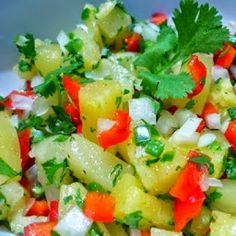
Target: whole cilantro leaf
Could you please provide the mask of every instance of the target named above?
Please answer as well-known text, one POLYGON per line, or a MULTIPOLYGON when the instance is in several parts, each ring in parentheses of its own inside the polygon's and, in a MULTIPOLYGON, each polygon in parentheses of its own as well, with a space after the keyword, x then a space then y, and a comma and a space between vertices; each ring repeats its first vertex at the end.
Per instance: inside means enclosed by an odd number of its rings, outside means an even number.
POLYGON ((189 74, 185 73, 181 73, 176 75, 174 74, 164 74, 156 75, 149 72, 144 72, 139 75, 143 78, 142 84, 143 88, 143 89, 146 93, 163 100, 169 98, 182 98, 186 97, 187 93, 192 91, 195 85, 189 74))
POLYGON ((122 223, 126 224, 132 228, 138 228, 139 226, 140 221, 143 219, 142 212, 143 211, 136 211, 134 212, 133 212, 125 216, 121 222, 122 223))
POLYGON ((26 61, 22 59, 22 61, 21 59, 18 63, 18 67, 21 72, 31 71, 32 67, 32 65, 26 61))
POLYGON ((200 5, 193 0, 181 0, 180 3, 180 9, 176 9, 173 13, 173 20, 178 33, 178 52, 183 56, 188 56, 192 54, 197 52, 206 53, 214 53, 222 47, 225 42, 229 40, 229 32, 227 28, 222 26, 222 18, 219 14, 216 8, 210 7, 208 3, 200 5))
POLYGON ((36 55, 35 46, 34 38, 32 34, 28 33, 24 34, 26 35, 17 35, 15 41, 15 43, 20 53, 22 53, 25 57, 33 60, 34 59, 36 55))

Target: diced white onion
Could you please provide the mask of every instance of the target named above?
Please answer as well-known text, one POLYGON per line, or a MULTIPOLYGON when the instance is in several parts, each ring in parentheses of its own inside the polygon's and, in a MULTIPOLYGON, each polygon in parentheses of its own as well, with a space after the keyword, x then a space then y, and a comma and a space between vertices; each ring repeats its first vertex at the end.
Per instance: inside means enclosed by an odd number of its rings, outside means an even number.
POLYGON ((174 114, 173 116, 175 117, 177 122, 179 123, 177 124, 181 127, 189 118, 196 116, 195 117, 197 116, 193 114, 190 110, 182 109, 178 109, 174 114))
POLYGON ((133 121, 137 121, 142 120, 142 119, 151 124, 156 124, 156 116, 153 102, 148 98, 147 97, 143 97, 141 98, 133 99, 129 100, 129 114, 133 121))
POLYGON ((59 195, 60 193, 59 189, 52 185, 47 185, 45 188, 45 195, 48 202, 50 202, 50 201, 59 199, 59 195))
POLYGON ((18 128, 19 122, 19 120, 18 115, 12 115, 10 119, 10 123, 14 128, 18 128))
POLYGON ((208 183, 210 187, 221 187, 219 188, 223 187, 223 185, 220 179, 212 178, 208 178, 208 183))
POLYGON ((108 119, 99 118, 97 122, 97 134, 99 134, 104 131, 111 129, 115 124, 116 122, 112 120, 108 119))
POLYGON ((82 24, 78 24, 77 26, 76 24, 76 27, 82 29, 84 32, 88 33, 88 27, 86 25, 82 24))
POLYGON ((12 97, 12 107, 15 109, 25 110, 28 111, 32 110, 32 107, 34 102, 34 98, 27 96, 20 95, 16 94, 13 94, 12 97))
POLYGON ((135 156, 136 158, 140 158, 146 156, 147 155, 145 151, 144 147, 140 146, 137 146, 135 150, 135 156))
POLYGON ((231 73, 232 73, 234 78, 236 78, 236 65, 233 64, 230 68, 231 73))
POLYGON ((62 51, 62 52, 66 53, 67 51, 65 47, 65 45, 69 42, 69 38, 66 33, 62 30, 61 30, 58 35, 57 38, 57 40, 62 51))
POLYGON ((160 29, 159 28, 157 25, 149 22, 144 22, 146 23, 141 22, 143 23, 139 23, 135 25, 133 31, 137 33, 141 34, 144 39, 145 40, 156 41, 156 39, 159 34, 160 29))
POLYGON ((36 75, 38 76, 34 76, 31 81, 31 87, 33 88, 43 83, 44 82, 44 78, 40 76, 36 75))
POLYGON ((156 228, 151 228, 151 236, 181 236, 183 235, 182 232, 169 231, 167 230, 156 228))
POLYGON ((50 105, 49 105, 47 100, 43 97, 38 97, 33 103, 32 109, 32 113, 38 116, 41 116, 47 113, 50 108, 50 105))
POLYGON ((190 117, 183 125, 181 128, 176 131, 175 132, 171 137, 170 140, 171 141, 178 145, 184 145, 195 144, 198 142, 200 134, 196 132, 196 131, 202 119, 197 117, 190 117))
POLYGON ((85 236, 92 224, 92 221, 84 215, 80 208, 77 207, 73 207, 59 222, 54 229, 55 231, 61 235, 74 236, 85 236))
POLYGON ((224 121, 222 125, 220 131, 221 129, 222 134, 223 132, 224 134, 227 129, 229 125, 229 122, 231 121, 227 120, 225 121, 224 121))
POLYGON ((141 231, 137 229, 130 229, 129 231, 129 235, 132 236, 142 236, 141 231))
POLYGON ((156 125, 157 129, 162 135, 166 137, 167 136, 171 134, 175 131, 178 126, 178 124, 175 118, 170 112, 166 111, 162 111, 156 125))
POLYGON ((204 192, 208 190, 209 186, 209 180, 207 175, 204 175, 201 180, 200 183, 201 190, 204 192))
POLYGON ((216 65, 212 67, 212 77, 214 81, 216 81, 221 78, 230 78, 228 70, 220 66, 216 65))
POLYGON ((212 113, 212 114, 207 115, 205 119, 206 123, 206 126, 210 129, 221 129, 221 119, 220 114, 216 113, 212 113))
POLYGON ((201 147, 199 148, 207 146, 214 142, 216 139, 216 135, 215 135, 211 133, 204 133, 206 134, 202 134, 200 137, 197 145, 199 146, 197 147, 201 147))

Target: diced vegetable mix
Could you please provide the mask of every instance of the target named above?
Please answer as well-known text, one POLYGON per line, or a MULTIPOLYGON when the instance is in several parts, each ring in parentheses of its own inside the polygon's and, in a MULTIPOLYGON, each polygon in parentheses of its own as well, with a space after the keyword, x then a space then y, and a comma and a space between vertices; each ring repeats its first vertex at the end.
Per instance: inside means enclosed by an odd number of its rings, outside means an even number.
POLYGON ((173 25, 169 26, 168 18, 164 13, 156 12, 147 20, 140 21, 129 15, 121 1, 109 0, 97 7, 87 3, 81 13, 82 23, 73 31, 66 33, 61 29, 56 42, 37 39, 30 33, 16 36, 15 43, 21 55, 14 69, 25 82, 25 88, 21 91, 13 91, 5 98, 0 97, 0 151, 0 221, 8 223, 12 232, 26 236, 60 235, 79 236, 124 236, 131 235, 172 236, 179 235, 194 236, 235 235, 236 215, 235 195, 236 183, 236 125, 235 62, 236 48, 228 29, 221 22, 222 18, 214 7, 191 0, 181 0, 179 8, 173 11, 173 25))

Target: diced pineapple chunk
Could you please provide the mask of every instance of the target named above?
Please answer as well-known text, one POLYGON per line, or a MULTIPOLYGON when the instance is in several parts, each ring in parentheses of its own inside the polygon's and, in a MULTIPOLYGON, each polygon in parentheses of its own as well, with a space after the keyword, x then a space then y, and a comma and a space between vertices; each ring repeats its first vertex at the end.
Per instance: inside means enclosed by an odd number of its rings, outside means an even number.
POLYGON ((172 229, 170 223, 173 219, 173 212, 172 205, 171 201, 166 201, 160 200, 153 196, 146 193, 140 188, 140 184, 137 179, 133 176, 128 174, 123 176, 116 186, 113 189, 111 194, 115 198, 116 202, 115 211, 115 217, 121 220, 127 215, 138 211, 142 211, 142 219, 140 223, 140 227, 148 227, 153 225, 159 227, 167 229, 172 229))
POLYGON ((116 110, 122 107, 122 103, 119 107, 117 101, 122 98, 122 91, 119 82, 115 81, 103 80, 105 81, 97 81, 86 86, 81 88, 79 96, 81 116, 83 127, 83 133, 86 138, 93 142, 97 143, 97 131, 96 133, 98 119, 101 118, 112 119, 115 111, 116 110))
POLYGON ((111 224, 106 224, 106 227, 111 235, 112 236, 128 236, 128 234, 124 229, 122 226, 122 225, 115 223, 109 223, 111 224))
POLYGON ((213 210, 217 210, 221 211, 235 215, 236 213, 236 203, 235 199, 236 193, 236 180, 226 179, 222 179, 221 181, 223 185, 223 187, 216 188, 215 191, 216 191, 221 194, 221 196, 213 202, 211 203, 211 207, 213 210))
POLYGON ((221 78, 223 79, 219 79, 213 86, 210 94, 210 98, 213 102, 215 104, 223 108, 227 108, 231 107, 236 106, 236 96, 234 92, 233 86, 229 78, 221 78))
POLYGON ((212 218, 211 211, 207 208, 204 205, 201 209, 200 215, 192 220, 192 221, 190 225, 189 231, 196 236, 205 236, 207 233, 208 232, 210 223, 212 218))
POLYGON ((178 233, 173 231, 169 231, 161 229, 155 228, 151 228, 151 236, 180 236, 184 235, 182 233, 178 233))
POLYGON ((70 185, 65 185, 61 186, 60 192, 59 209, 59 216, 61 220, 69 210, 76 206, 76 198, 80 197, 83 201, 87 192, 86 188, 81 184, 79 182, 75 182, 70 185))
POLYGON ((211 234, 209 235, 214 236, 224 236, 222 235, 229 236, 236 236, 236 217, 229 214, 224 213, 219 211, 214 211, 212 212, 213 218, 214 219, 211 223, 210 226, 211 234))
POLYGON ((114 6, 108 2, 103 5, 108 4, 112 5, 109 7, 105 8, 106 6, 103 7, 104 9, 100 9, 97 15, 98 19, 98 24, 101 31, 108 43, 112 42, 116 37, 127 29, 127 28, 131 23, 131 17, 128 15, 121 9, 117 6, 114 6))
POLYGON ((43 44, 37 47, 36 48, 36 53, 37 53, 36 57, 35 64, 39 72, 44 76, 46 76, 48 73, 53 71, 59 68, 62 62, 62 53, 60 48, 58 44, 54 44, 44 43, 43 44))
POLYGON ((114 177, 115 179, 114 172, 115 168, 119 166, 120 173, 117 177, 121 176, 125 173, 132 173, 133 171, 131 166, 126 163, 110 153, 104 150, 96 144, 95 144, 84 138, 80 136, 75 134, 76 135, 72 135, 72 138, 68 140, 67 148, 68 158, 68 163, 70 168, 75 176, 82 182, 88 184, 92 182, 96 182, 100 184, 107 190, 111 190, 114 183, 114 177))
POLYGON ((73 32, 75 37, 76 37, 82 40, 83 44, 82 46, 81 53, 83 57, 84 62, 84 66, 86 70, 91 70, 93 65, 97 64, 100 58, 100 49, 98 45, 94 39, 94 34, 87 26, 83 25, 79 25, 73 32))
POLYGON ((17 134, 16 129, 12 126, 10 121, 10 117, 7 112, 1 111, 0 114, 0 125, 1 129, 0 136, 0 158, 1 162, 3 162, 0 167, 0 185, 3 184, 8 181, 16 181, 20 180, 21 168, 20 148, 17 134), (5 171, 7 167, 8 171, 5 171))
POLYGON ((68 184, 72 182, 72 178, 70 176, 70 172, 68 168, 66 168, 66 159, 67 155, 65 146, 66 142, 60 142, 56 141, 56 140, 58 136, 54 136, 47 138, 42 141, 39 143, 32 145, 32 149, 30 153, 31 156, 36 158, 36 161, 38 177, 39 182, 44 186, 51 184, 55 185, 57 187, 62 184, 68 184), (45 171, 45 165, 47 169, 50 169, 52 170, 48 172, 54 171, 52 169, 56 166, 54 165, 58 165, 58 167, 51 177, 51 179, 49 179, 46 172, 45 171))

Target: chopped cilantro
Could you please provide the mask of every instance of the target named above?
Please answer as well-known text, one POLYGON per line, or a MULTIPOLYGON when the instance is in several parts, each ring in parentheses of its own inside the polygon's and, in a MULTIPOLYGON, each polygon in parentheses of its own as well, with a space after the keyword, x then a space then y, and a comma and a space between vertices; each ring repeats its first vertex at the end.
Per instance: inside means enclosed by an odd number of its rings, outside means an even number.
POLYGON ((143 219, 142 212, 143 211, 137 211, 133 212, 125 216, 121 222, 122 223, 126 224, 132 228, 138 228, 141 220, 143 219))
POLYGON ((96 129, 92 127, 90 127, 90 132, 93 133, 97 130, 96 129))
POLYGON ((162 200, 166 200, 164 201, 169 200, 173 200, 173 197, 168 194, 161 194, 156 197, 162 200))
POLYGON ((78 53, 82 49, 83 45, 83 41, 81 39, 77 38, 74 38, 70 40, 65 46, 65 47, 69 53, 70 54, 74 55, 78 53))
POLYGON ((32 67, 32 65, 26 61, 22 59, 18 62, 18 67, 21 72, 24 72, 31 71, 32 67))
POLYGON ((205 205, 206 204, 208 206, 210 206, 212 202, 213 202, 222 197, 222 194, 220 192, 215 191, 211 192, 211 193, 206 195, 205 205))
POLYGON ((199 157, 194 157, 190 159, 192 162, 199 164, 207 165, 208 167, 209 174, 213 174, 214 172, 214 166, 213 164, 208 157, 204 156, 197 156, 199 157))
POLYGON ((236 107, 231 107, 233 108, 229 108, 227 111, 229 115, 231 120, 235 120, 236 118, 236 107))
POLYGON ((124 89, 123 94, 126 95, 130 93, 131 92, 127 89, 124 89))
POLYGON ((222 151, 223 150, 220 142, 216 140, 214 141, 206 147, 209 149, 215 151, 222 151))
POLYGON ((165 152, 162 156, 162 157, 160 161, 163 162, 171 162, 173 159, 175 155, 175 152, 172 151, 169 151, 165 152))
POLYGON ((188 110, 192 109, 196 103, 194 100, 189 100, 186 104, 184 108, 188 110))
POLYGON ((82 209, 83 207, 83 203, 84 205, 83 200, 81 194, 80 189, 78 189, 76 195, 75 200, 78 207, 82 209))
POLYGON ((100 230, 97 224, 95 223, 93 223, 87 235, 90 236, 103 236, 103 234, 100 230))
POLYGON ((41 117, 33 115, 28 115, 30 116, 26 119, 20 121, 19 124, 18 130, 20 131, 26 128, 33 128, 33 127, 37 129, 38 128, 42 126, 43 120, 41 117))
MULTIPOLYGON (((62 169, 62 172, 65 173, 65 172, 67 165, 66 160, 65 160, 62 162, 58 163, 55 158, 50 160, 49 160, 42 164, 44 170, 49 183, 52 184, 56 183, 55 182, 54 177, 56 173, 59 169, 62 169)), ((61 178, 60 180, 61 182, 65 174, 61 174, 61 178)))
POLYGON ((1 157, 0 160, 0 175, 4 175, 10 177, 10 178, 20 175, 20 173, 18 173, 14 170, 13 170, 11 166, 9 166, 1 157))
POLYGON ((89 192, 93 192, 94 191, 99 192, 106 193, 106 191, 99 183, 95 182, 92 182, 87 185, 87 189, 89 192))
POLYGON ((31 140, 33 144, 35 144, 41 142, 46 137, 43 131, 32 128, 31 131, 31 140))
POLYGON ((44 196, 44 190, 41 184, 37 183, 34 187, 33 185, 32 192, 33 192, 33 196, 37 199, 39 199, 44 196))
POLYGON ((63 199, 63 204, 66 205, 72 200, 73 200, 73 196, 71 195, 67 195, 69 196, 65 196, 63 199))
POLYGON ((116 105, 117 110, 120 106, 122 101, 122 97, 121 96, 117 96, 119 97, 116 97, 115 103, 116 105))
POLYGON ((115 186, 120 175, 122 173, 123 167, 121 164, 116 164, 112 170, 111 172, 111 176, 113 177, 112 183, 113 187, 115 186))
POLYGON ((63 134, 59 135, 52 141, 57 142, 63 142, 65 141, 70 137, 66 135, 61 135, 63 134))
POLYGON ((57 231, 52 230, 51 233, 52 236, 59 236, 61 235, 56 232, 57 231))
POLYGON ((88 8, 84 8, 81 14, 81 18, 84 22, 85 21, 88 19, 89 19, 90 13, 91 10, 88 8))
POLYGON ((17 35, 15 41, 15 43, 20 53, 22 53, 25 57, 33 60, 34 59, 36 55, 35 46, 34 38, 32 34, 28 33, 24 34, 26 35, 17 35))
POLYGON ((51 72, 46 76, 44 82, 41 84, 35 87, 35 92, 47 98, 48 97, 56 92, 56 90, 60 88, 60 76, 63 74, 70 74, 84 65, 79 62, 74 62, 74 63, 68 66, 62 67, 51 72))
POLYGON ((236 179, 236 159, 235 157, 233 158, 230 157, 227 161, 226 164, 226 173, 228 178, 231 179, 236 179))

